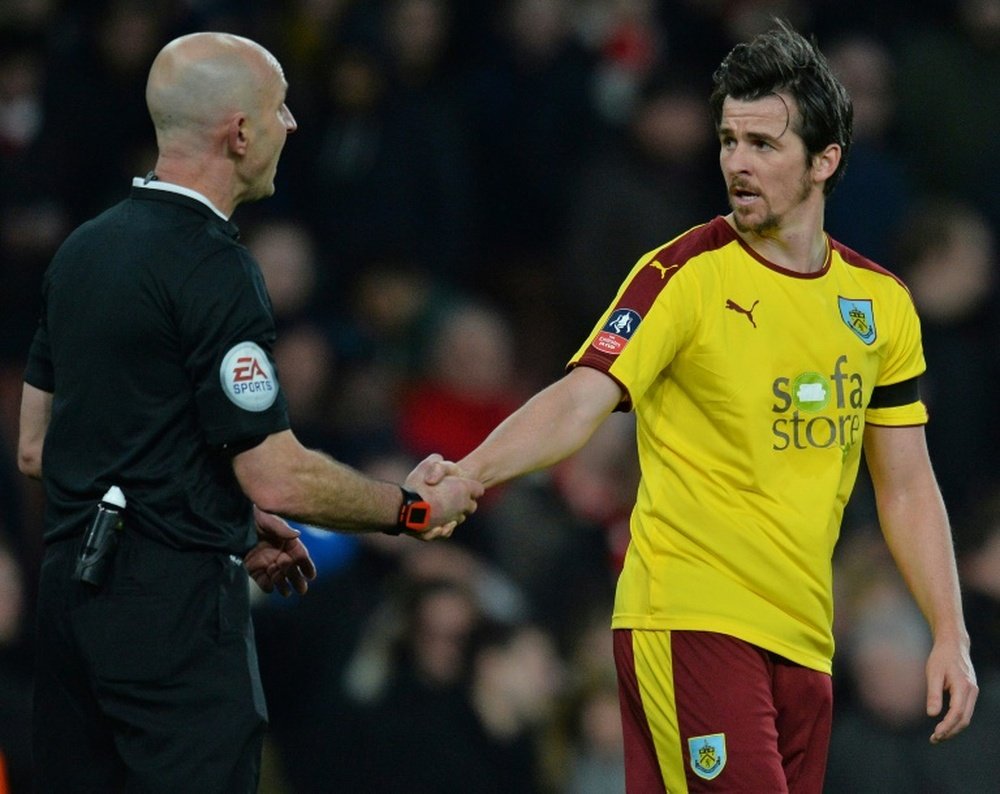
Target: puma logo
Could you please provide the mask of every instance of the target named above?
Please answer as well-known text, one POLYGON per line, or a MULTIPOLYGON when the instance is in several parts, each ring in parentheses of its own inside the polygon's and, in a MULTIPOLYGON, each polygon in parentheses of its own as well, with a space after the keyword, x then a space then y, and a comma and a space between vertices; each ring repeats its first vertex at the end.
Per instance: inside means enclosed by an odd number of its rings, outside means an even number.
POLYGON ((678 264, 674 264, 666 267, 662 264, 656 260, 652 260, 649 264, 653 267, 661 271, 661 279, 665 279, 667 275, 668 271, 679 268, 681 266, 678 264))
POLYGON ((745 309, 730 299, 726 300, 725 308, 735 311, 746 316, 754 328, 758 327, 753 317, 753 311, 760 300, 755 300, 749 309, 745 309))

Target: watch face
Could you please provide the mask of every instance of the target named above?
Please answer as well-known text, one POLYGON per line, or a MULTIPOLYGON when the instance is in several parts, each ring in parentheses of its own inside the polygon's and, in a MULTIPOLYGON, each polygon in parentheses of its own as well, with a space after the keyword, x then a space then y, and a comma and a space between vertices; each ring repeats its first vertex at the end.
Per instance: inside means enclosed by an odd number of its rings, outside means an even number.
POLYGON ((407 527, 411 529, 424 529, 428 526, 430 509, 429 506, 423 503, 416 503, 408 506, 408 513, 406 523, 407 527))

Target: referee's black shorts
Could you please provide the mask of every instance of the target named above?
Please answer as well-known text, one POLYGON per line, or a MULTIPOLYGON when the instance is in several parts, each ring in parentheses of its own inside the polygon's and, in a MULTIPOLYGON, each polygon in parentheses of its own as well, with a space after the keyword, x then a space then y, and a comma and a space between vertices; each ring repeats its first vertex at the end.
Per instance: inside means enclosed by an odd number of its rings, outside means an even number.
POLYGON ((93 792, 186 792, 256 792, 266 715, 249 608, 248 576, 239 561, 224 553, 176 551, 125 529, 108 583, 98 593, 71 578, 80 539, 51 544, 46 550, 40 579, 33 737, 37 792, 93 792))

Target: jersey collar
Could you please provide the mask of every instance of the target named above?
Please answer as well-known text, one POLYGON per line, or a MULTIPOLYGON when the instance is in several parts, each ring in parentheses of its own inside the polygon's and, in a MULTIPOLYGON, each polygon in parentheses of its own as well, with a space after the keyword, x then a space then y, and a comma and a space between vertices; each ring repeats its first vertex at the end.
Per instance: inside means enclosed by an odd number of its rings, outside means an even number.
POLYGON ((223 213, 205 196, 199 192, 176 184, 160 181, 152 172, 145 177, 134 177, 132 183, 133 187, 160 190, 180 194, 200 202, 210 209, 223 220, 228 222, 229 218, 223 213))

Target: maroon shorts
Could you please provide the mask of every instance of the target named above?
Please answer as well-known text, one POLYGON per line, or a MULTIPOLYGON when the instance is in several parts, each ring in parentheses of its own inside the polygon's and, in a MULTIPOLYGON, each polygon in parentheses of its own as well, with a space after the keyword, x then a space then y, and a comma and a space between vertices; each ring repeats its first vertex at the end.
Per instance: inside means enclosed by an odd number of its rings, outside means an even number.
POLYGON ((784 794, 818 794, 822 792, 832 719, 832 685, 830 675, 797 664, 729 635, 696 631, 647 631, 618 629, 613 632, 625 744, 626 790, 632 794, 685 794, 689 792, 784 794))

